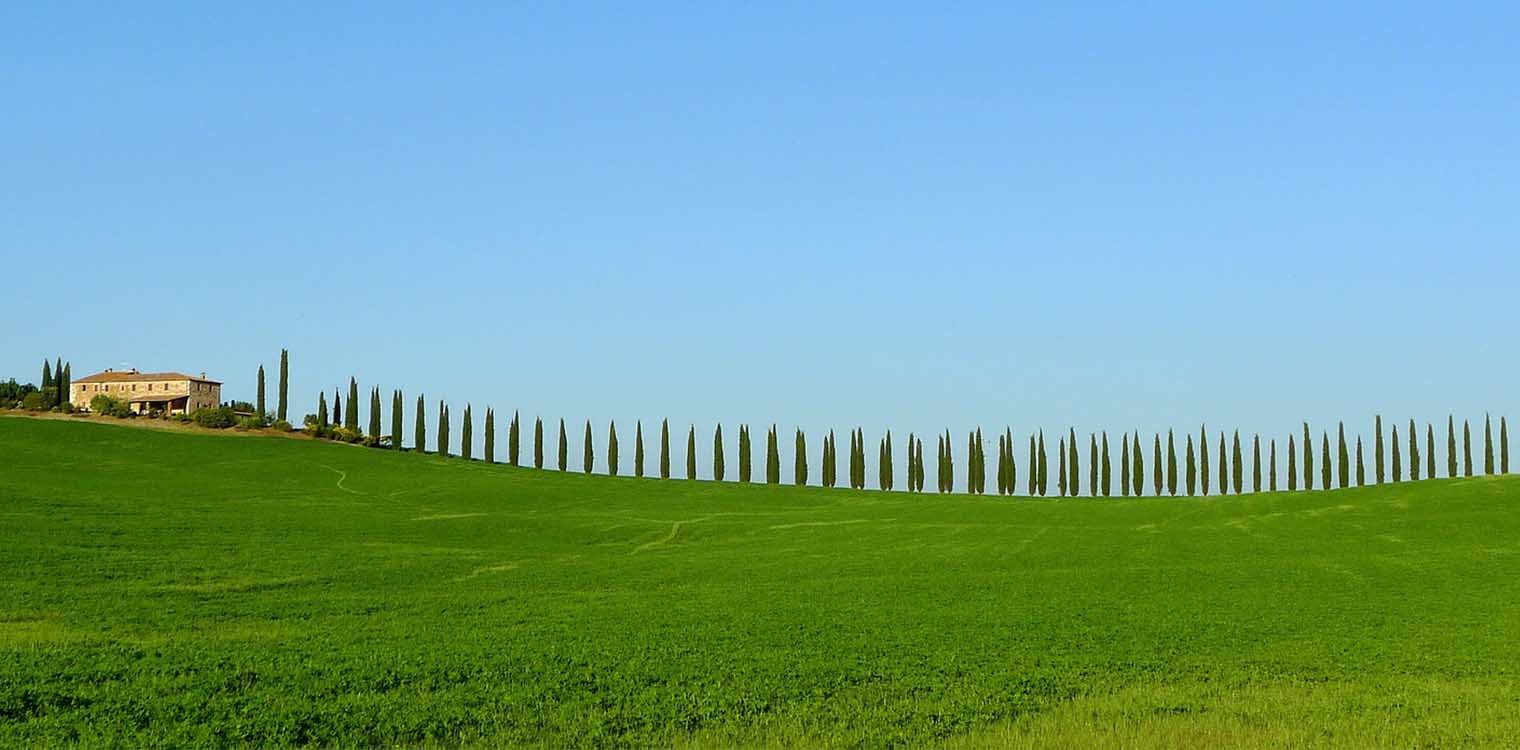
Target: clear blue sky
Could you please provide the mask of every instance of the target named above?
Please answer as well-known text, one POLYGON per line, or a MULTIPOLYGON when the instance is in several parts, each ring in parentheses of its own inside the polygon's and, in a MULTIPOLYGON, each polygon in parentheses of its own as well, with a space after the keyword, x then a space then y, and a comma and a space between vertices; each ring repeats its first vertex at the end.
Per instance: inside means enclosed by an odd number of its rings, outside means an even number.
POLYGON ((63 354, 79 376, 108 366, 205 371, 226 381, 226 397, 252 398, 254 369, 291 349, 296 417, 347 377, 455 402, 596 423, 598 446, 610 418, 630 437, 635 419, 698 423, 705 471, 712 422, 793 425, 822 428, 932 432, 973 426, 1088 430, 1212 426, 1283 435, 1301 421, 1393 419, 1520 414, 1520 244, 1520 12, 1514 4, 1282 3, 1247 11, 1200 3, 917 6, 876 3, 718 4, 271 4, 233 10, 191 4, 109 9, 97 4, 11 3, 0 9, 0 238, 6 273, 0 376, 36 380, 42 358, 63 354))

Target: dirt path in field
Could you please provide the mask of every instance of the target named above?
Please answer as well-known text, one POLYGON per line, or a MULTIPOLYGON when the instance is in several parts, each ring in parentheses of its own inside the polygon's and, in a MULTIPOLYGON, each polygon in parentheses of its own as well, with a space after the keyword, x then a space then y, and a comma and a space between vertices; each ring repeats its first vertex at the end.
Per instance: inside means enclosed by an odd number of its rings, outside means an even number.
POLYGON ((365 496, 367 494, 346 487, 344 484, 347 478, 346 472, 340 470, 323 464, 322 467, 338 474, 339 478, 336 484, 337 488, 348 493, 361 496, 365 496))

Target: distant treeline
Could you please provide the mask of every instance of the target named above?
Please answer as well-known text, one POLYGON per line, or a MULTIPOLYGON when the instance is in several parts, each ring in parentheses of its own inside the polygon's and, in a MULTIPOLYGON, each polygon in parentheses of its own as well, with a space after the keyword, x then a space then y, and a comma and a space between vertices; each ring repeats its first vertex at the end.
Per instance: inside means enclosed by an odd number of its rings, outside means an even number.
MULTIPOLYGON (((999 434, 993 464, 988 464, 982 430, 970 431, 958 456, 951 431, 936 435, 936 491, 985 494, 989 474, 998 495, 1124 497, 1228 494, 1325 489, 1437 478, 1440 467, 1435 424, 1420 426, 1410 419, 1401 437, 1399 424, 1386 430, 1381 415, 1374 420, 1370 449, 1361 436, 1348 439, 1344 423, 1316 438, 1308 422, 1280 441, 1219 430, 1216 438, 1205 426, 1178 436, 1172 429, 1146 440, 1137 432, 1121 432, 1115 462, 1108 431, 1088 433, 1084 442, 1073 428, 1054 439, 1054 488, 1050 457, 1043 429, 1018 439, 1009 427, 999 434), (963 461, 959 481, 956 462, 963 461)), ((402 391, 392 391, 388 432, 382 430, 381 390, 369 391, 367 430, 360 425, 359 384, 351 377, 345 400, 341 389, 319 395, 316 414, 306 415, 306 428, 314 435, 393 449, 402 447, 404 406, 402 391)), ((451 407, 441 400, 435 409, 436 431, 429 443, 427 401, 422 395, 415 400, 411 450, 473 458, 474 419, 471 405, 465 405, 458 439, 450 434, 451 407)), ((840 469, 835 432, 831 430, 821 440, 818 485, 835 488, 842 472, 849 488, 867 489, 867 437, 861 428, 850 430, 846 465, 840 469)), ((1453 417, 1445 425, 1444 477, 1473 476, 1476 472, 1471 424, 1464 420, 1459 434, 1453 417)), ((1482 439, 1482 474, 1509 473, 1507 419, 1499 418, 1496 439, 1493 421, 1485 415, 1482 439)), ((924 440, 910 432, 905 442, 906 492, 923 492, 927 475, 924 440)), ((896 490, 895 451, 890 430, 878 440, 875 489, 896 490)), ((763 482, 782 484, 778 429, 773 424, 766 432, 763 482)), ((795 430, 791 484, 807 485, 811 477, 807 435, 795 430)), ((752 482, 753 450, 750 426, 740 424, 737 433, 737 480, 752 482)), ((507 447, 502 463, 522 467, 523 428, 517 411, 506 424, 507 447)), ((662 419, 657 440, 658 464, 649 474, 667 480, 672 477, 670 425, 662 419)), ((721 423, 712 432, 712 479, 725 482, 728 464, 721 423)), ((621 475, 621 448, 615 422, 608 425, 604 446, 607 474, 621 475)), ((544 421, 535 417, 531 432, 531 467, 547 468, 544 421)), ((552 469, 569 471, 569 439, 564 419, 559 419, 552 469)), ((580 471, 592 474, 598 445, 589 420, 583 428, 580 471)), ((495 411, 487 408, 484 417, 484 461, 497 463, 495 411)), ((646 477, 645 440, 641 422, 635 422, 632 476, 646 477)), ((697 431, 691 424, 685 437, 685 479, 697 479, 697 431)), ((259 402, 263 403, 261 368, 259 402)))

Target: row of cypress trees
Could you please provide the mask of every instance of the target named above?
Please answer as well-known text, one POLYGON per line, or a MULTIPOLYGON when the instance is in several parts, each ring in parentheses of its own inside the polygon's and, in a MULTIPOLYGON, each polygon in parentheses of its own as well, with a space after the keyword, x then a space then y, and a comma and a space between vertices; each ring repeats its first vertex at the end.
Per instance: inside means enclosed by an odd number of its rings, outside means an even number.
MULTIPOLYGON (((280 355, 278 374, 277 405, 273 418, 281 422, 288 422, 288 395, 289 365, 288 350, 282 349, 280 355)), ((257 372, 256 385, 256 400, 255 405, 257 413, 262 417, 269 418, 271 414, 267 407, 266 394, 266 377, 264 367, 260 365, 257 372)), ((325 404, 320 411, 325 414, 326 410, 325 404)), ((372 434, 378 433, 378 428, 372 430, 372 434)), ((335 393, 335 409, 337 404, 335 393)), ((374 424, 374 417, 370 422, 374 424)))
POLYGON ((71 363, 63 361, 60 356, 54 364, 44 359, 42 366, 41 380, 39 390, 42 399, 41 408, 47 410, 61 407, 70 402, 69 396, 71 385, 71 363))
MULTIPOLYGON (((1211 470, 1210 436, 1206 428, 1182 436, 1181 461, 1176 433, 1152 434, 1147 477, 1147 452, 1138 432, 1120 435, 1118 496, 1224 494, 1279 490, 1278 477, 1285 476, 1287 490, 1359 486, 1369 483, 1363 438, 1347 439, 1344 423, 1337 426, 1335 438, 1324 430, 1317 442, 1306 422, 1300 435, 1286 436, 1286 474, 1279 473, 1278 440, 1219 432, 1211 470)), ((1435 426, 1425 425, 1423 451, 1416 424, 1410 419, 1403 441, 1396 425, 1386 439, 1381 416, 1375 419, 1370 484, 1437 477, 1435 426)), ((1075 498, 1084 494, 1081 442, 1073 428, 1056 443, 1056 495, 1075 498)), ((1114 496, 1110 436, 1104 432, 1088 434, 1085 495, 1114 496)), ((1026 495, 1045 496, 1050 492, 1049 462, 1043 429, 1029 435, 1023 487, 1026 495)), ((1020 467, 1011 428, 999 435, 993 476, 998 495, 1020 494, 1020 467)), ((1476 471, 1470 423, 1462 423, 1460 454, 1454 417, 1447 420, 1445 476, 1473 476, 1476 471)), ((1507 419, 1499 419, 1496 444, 1492 419, 1484 417, 1482 473, 1509 473, 1507 419)), ((964 490, 972 494, 985 494, 988 469, 982 432, 979 427, 967 434, 964 490)), ((851 430, 845 478, 853 490, 868 487, 864 431, 858 428, 851 430)), ((948 430, 938 437, 937 491, 956 491, 954 438, 948 430)), ((350 378, 346 413, 338 390, 333 393, 331 423, 359 432, 358 383, 350 378)), ((926 477, 922 439, 908 435, 906 490, 922 493, 926 477)), ((896 490, 892 436, 889 430, 878 444, 876 488, 896 490)), ((794 434, 792 484, 806 485, 811 479, 806 435, 799 427, 794 434)), ((835 434, 831 430, 823 439, 820 485, 836 487, 839 472, 835 434)), ((764 483, 781 484, 778 430, 773 425, 766 434, 764 483)), ((752 480, 752 441, 749 425, 741 425, 738 434, 738 482, 752 480)), ((450 408, 440 400, 434 452, 450 456, 450 408)), ((520 416, 515 412, 507 426, 508 446, 504 463, 519 466, 522 440, 520 416)), ((715 481, 727 479, 724 435, 720 424, 713 432, 712 467, 715 481)), ((389 443, 394 447, 402 445, 402 393, 397 389, 392 396, 389 443)), ((669 422, 662 420, 659 438, 658 477, 671 477, 669 422)), ((605 456, 609 475, 620 474, 620 446, 614 422, 608 428, 605 456)), ((457 455, 473 458, 473 409, 465 406, 457 455)), ((417 397, 412 448, 427 450, 425 398, 417 397)), ((535 419, 532 438, 532 467, 545 468, 545 437, 542 419, 535 419)), ((592 424, 584 423, 581 471, 591 474, 596 459, 592 424)), ((368 433, 381 438, 380 389, 370 391, 368 433)), ((485 461, 496 462, 494 409, 485 413, 485 461)), ((646 476, 642 422, 635 427, 634 477, 646 476)), ((697 478, 695 425, 687 432, 685 478, 697 478)), ((568 436, 563 418, 558 423, 557 469, 568 471, 568 436)), ((324 393, 319 399, 319 414, 329 414, 324 393)))

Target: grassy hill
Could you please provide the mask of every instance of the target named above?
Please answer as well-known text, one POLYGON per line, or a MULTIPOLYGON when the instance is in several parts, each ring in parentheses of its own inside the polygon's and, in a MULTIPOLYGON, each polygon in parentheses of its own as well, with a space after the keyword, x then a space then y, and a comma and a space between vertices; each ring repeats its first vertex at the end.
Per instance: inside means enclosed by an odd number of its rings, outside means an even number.
POLYGON ((0 745, 162 745, 293 744, 519 745, 1162 746, 1504 745, 1520 733, 1520 478, 1448 480, 1340 491, 1200 499, 1042 501, 591 477, 283 439, 226 437, 0 417, 0 745))

